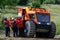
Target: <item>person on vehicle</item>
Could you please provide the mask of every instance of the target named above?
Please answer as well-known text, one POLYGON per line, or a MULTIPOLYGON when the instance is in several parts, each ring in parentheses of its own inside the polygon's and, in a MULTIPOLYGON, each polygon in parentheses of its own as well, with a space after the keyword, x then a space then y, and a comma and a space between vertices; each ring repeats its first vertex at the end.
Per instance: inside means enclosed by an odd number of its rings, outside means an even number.
POLYGON ((5 16, 3 20, 3 25, 5 29, 5 35, 6 37, 10 37, 10 31, 9 22, 5 16))
POLYGON ((22 16, 17 16, 19 17, 15 20, 17 24, 19 33, 19 37, 24 37, 24 30, 23 21, 22 17, 23 18, 22 16))

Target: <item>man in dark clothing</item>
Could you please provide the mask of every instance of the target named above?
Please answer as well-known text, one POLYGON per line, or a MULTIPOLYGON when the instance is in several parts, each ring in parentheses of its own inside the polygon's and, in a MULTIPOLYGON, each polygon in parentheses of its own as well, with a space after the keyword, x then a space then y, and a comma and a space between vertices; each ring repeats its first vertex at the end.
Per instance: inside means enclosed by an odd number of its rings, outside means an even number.
POLYGON ((3 24, 5 29, 5 33, 6 37, 10 37, 10 31, 9 22, 6 17, 5 19, 4 17, 3 24))
POLYGON ((14 19, 12 19, 12 25, 13 35, 14 37, 18 37, 18 28, 16 23, 14 19))
POLYGON ((16 23, 14 19, 15 18, 10 18, 9 23, 11 28, 13 32, 13 37, 17 37, 18 35, 18 28, 16 23))

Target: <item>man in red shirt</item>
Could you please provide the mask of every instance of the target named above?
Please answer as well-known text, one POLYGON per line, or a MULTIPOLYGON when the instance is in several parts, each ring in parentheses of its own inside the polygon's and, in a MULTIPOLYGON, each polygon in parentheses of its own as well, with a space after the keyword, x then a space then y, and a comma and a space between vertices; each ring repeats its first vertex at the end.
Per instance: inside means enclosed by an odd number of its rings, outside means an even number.
POLYGON ((19 37, 24 37, 24 30, 23 21, 22 17, 23 18, 22 16, 17 16, 19 17, 15 20, 17 24, 19 32, 19 37))
POLYGON ((12 17, 10 17, 9 24, 12 29, 12 17))

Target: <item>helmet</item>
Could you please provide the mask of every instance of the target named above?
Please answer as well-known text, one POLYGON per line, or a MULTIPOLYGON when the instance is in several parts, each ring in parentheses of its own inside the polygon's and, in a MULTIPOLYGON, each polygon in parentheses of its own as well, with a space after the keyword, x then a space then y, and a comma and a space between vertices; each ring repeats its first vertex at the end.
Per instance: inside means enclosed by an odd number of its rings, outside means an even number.
POLYGON ((22 16, 18 16, 18 18, 22 18, 22 16))
POLYGON ((7 17, 4 17, 4 20, 7 20, 7 17))
POLYGON ((12 17, 9 18, 12 19, 12 17))
POLYGON ((11 19, 14 20, 14 18, 11 19))
POLYGON ((15 19, 11 17, 10 20, 14 20, 15 19))

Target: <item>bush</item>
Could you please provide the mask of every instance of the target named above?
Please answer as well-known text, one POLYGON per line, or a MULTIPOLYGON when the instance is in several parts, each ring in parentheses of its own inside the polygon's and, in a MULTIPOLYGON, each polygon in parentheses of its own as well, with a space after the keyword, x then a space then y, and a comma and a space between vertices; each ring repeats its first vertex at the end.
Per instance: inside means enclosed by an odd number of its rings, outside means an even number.
POLYGON ((20 0, 18 4, 19 5, 25 6, 28 2, 28 0, 20 0))
POLYGON ((27 6, 32 6, 32 3, 28 3, 27 6))
POLYGON ((40 7, 40 3, 37 3, 35 2, 31 5, 34 7, 40 7))
POLYGON ((56 0, 56 4, 60 4, 60 0, 56 0))

